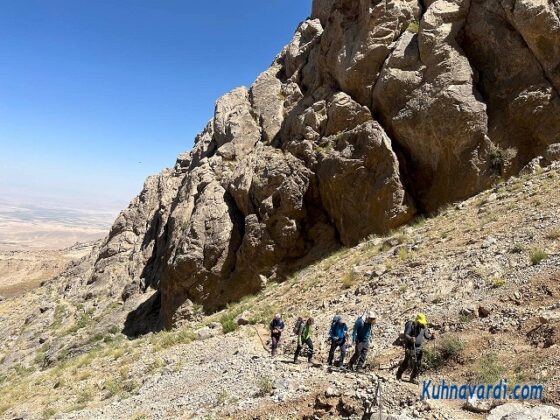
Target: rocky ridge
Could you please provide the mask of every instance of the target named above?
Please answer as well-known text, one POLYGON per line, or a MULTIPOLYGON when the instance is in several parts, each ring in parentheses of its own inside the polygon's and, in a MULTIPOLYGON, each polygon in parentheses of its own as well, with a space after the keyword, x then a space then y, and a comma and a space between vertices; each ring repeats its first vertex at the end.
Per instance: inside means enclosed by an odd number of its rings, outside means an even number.
POLYGON ((371 234, 382 234, 410 221, 418 214, 434 211, 444 204, 464 199, 519 171, 535 157, 545 165, 560 157, 560 100, 559 6, 556 0, 546 3, 533 0, 456 0, 372 2, 365 0, 314 0, 311 16, 299 25, 292 40, 249 88, 237 88, 217 100, 214 116, 196 140, 193 150, 178 157, 175 167, 148 179, 142 192, 118 218, 96 258, 88 284, 97 297, 136 293, 152 288, 160 292, 142 310, 157 313, 152 328, 173 327, 187 320, 197 303, 210 312, 263 288, 267 282, 283 280, 289 273, 340 246, 352 246, 371 234))

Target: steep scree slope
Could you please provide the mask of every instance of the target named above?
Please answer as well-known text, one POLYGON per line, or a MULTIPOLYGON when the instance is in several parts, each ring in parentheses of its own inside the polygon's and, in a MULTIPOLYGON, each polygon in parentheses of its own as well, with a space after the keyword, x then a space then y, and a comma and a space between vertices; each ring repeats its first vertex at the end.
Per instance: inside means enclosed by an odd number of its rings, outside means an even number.
MULTIPOLYGON (((343 248, 293 274, 286 282, 269 283, 263 291, 210 316, 201 315, 177 329, 149 334, 130 340, 120 332, 124 318, 144 297, 131 295, 122 305, 76 293, 90 263, 86 260, 78 262, 61 277, 24 295, 0 301, 0 418, 115 419, 222 418, 241 419, 304 418, 363 419, 364 407, 374 394, 368 377, 351 373, 329 373, 324 367, 292 364, 295 336, 283 335, 280 357, 272 359, 265 348, 268 323, 275 312, 283 313, 289 330, 298 316, 313 316, 317 322, 313 336, 316 362, 325 362, 328 350, 326 335, 334 313, 341 313, 349 324, 367 308, 374 308, 379 316, 368 360, 368 373, 384 378, 384 415, 395 414, 400 419, 479 419, 484 416, 463 410, 461 401, 420 401, 419 387, 394 380, 395 369, 389 370, 402 358, 402 349, 392 345, 404 323, 419 311, 425 312, 439 339, 427 345, 430 350, 455 348, 453 359, 427 370, 420 378, 457 383, 492 383, 503 377, 514 383, 541 383, 544 387, 544 403, 560 405, 560 169, 560 161, 531 176, 515 177, 474 197, 441 210, 439 215, 396 230, 386 236, 370 236, 354 247, 343 248), (254 325, 242 325, 234 332, 230 321, 237 318, 254 325), (457 338, 465 347, 457 354, 457 338), (342 414, 352 408, 353 416, 342 414)), ((526 412, 508 418, 531 418, 526 412)), ((372 418, 379 418, 376 406, 372 418)))

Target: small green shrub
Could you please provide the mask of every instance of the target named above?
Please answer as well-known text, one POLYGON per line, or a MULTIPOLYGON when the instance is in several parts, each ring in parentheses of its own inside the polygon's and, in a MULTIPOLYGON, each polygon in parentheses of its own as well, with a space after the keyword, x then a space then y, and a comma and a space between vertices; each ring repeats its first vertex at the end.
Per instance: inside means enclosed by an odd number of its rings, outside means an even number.
POLYGON ((262 376, 258 378, 257 385, 258 389, 257 396, 263 397, 267 395, 270 395, 273 389, 273 382, 271 378, 267 376, 262 376))
POLYGON ((230 398, 229 394, 227 390, 221 390, 216 399, 216 406, 222 406, 226 405, 226 404, 230 398))
POLYGON ((76 366, 79 370, 80 369, 91 364, 94 360, 100 356, 100 352, 99 349, 94 349, 81 356, 77 359, 76 366))
POLYGON ((407 28, 407 31, 416 34, 419 32, 419 22, 417 21, 412 21, 414 22, 410 22, 407 28))
POLYGON ((13 369, 17 376, 26 376, 35 371, 35 368, 30 366, 31 367, 27 367, 27 368, 20 364, 17 364, 17 365, 13 367, 13 369))
POLYGON ((437 369, 447 364, 452 361, 459 361, 464 349, 464 343, 458 336, 452 335, 446 335, 441 338, 440 344, 435 347, 426 347, 424 350, 424 360, 425 364, 428 369, 437 369))
POLYGON ((399 244, 401 245, 407 243, 410 239, 408 235, 403 232, 402 232, 397 235, 396 239, 398 243, 399 244))
POLYGON ((106 381, 103 385, 103 389, 105 389, 109 394, 111 396, 117 395, 120 391, 120 387, 118 382, 112 379, 106 381))
POLYGON ((155 372, 159 370, 165 366, 165 364, 164 360, 158 357, 152 362, 148 365, 146 373, 151 373, 155 372))
POLYGON ((81 390, 77 398, 77 404, 85 404, 92 400, 92 394, 90 390, 84 389, 85 390, 81 390))
POLYGON ((53 320, 53 321, 50 327, 53 329, 58 329, 62 324, 63 320, 67 314, 67 310, 66 305, 62 304, 58 304, 55 309, 53 320))
POLYGON ((441 360, 438 353, 436 349, 431 347, 426 347, 423 351, 423 363, 426 369, 430 370, 432 369, 436 369, 442 365, 441 360))
POLYGON ((560 228, 555 228, 547 233, 546 238, 550 240, 556 240, 560 239, 560 228))
POLYGON ((235 317, 234 315, 230 313, 226 313, 221 316, 220 321, 219 321, 222 326, 222 327, 224 334, 227 334, 236 331, 239 327, 236 321, 235 322, 235 317))
POLYGON ((405 247, 401 247, 398 252, 398 256, 399 260, 404 261, 410 258, 411 256, 411 252, 405 247))
POLYGON ((187 344, 195 340, 196 336, 193 331, 187 328, 186 328, 175 331, 162 331, 153 335, 150 341, 154 346, 154 351, 159 351, 181 344, 187 344))
POLYGON ((130 393, 134 391, 134 390, 138 388, 138 384, 133 380, 124 380, 121 378, 116 379, 110 379, 106 381, 103 385, 103 389, 107 391, 110 397, 121 394, 126 393, 130 393))
POLYGON ((504 286, 506 283, 505 279, 501 277, 496 277, 498 278, 494 278, 492 282, 492 287, 494 288, 498 288, 504 286))
POLYGON ((93 320, 92 316, 95 310, 91 309, 87 311, 82 313, 81 313, 77 320, 72 327, 69 328, 65 331, 64 331, 62 335, 73 334, 89 325, 93 320))
POLYGON ((517 153, 515 149, 503 149, 499 147, 494 147, 489 154, 489 162, 490 170, 497 176, 503 176, 511 160, 515 157, 517 153))
POLYGON ((111 334, 117 334, 120 330, 118 326, 114 325, 113 325, 108 329, 108 333, 111 334))
POLYGON ((427 218, 423 215, 419 215, 415 217, 411 224, 412 226, 419 227, 423 226, 427 221, 427 218))
POLYGON ((392 249, 392 247, 389 242, 385 242, 381 247, 380 251, 383 252, 387 252, 392 249))
POLYGON ((45 364, 46 353, 49 349, 49 345, 45 342, 39 349, 36 354, 34 359, 34 363, 41 367, 45 364))
POLYGON ((357 274, 351 271, 344 274, 342 278, 342 288, 345 289, 349 289, 355 285, 358 281, 358 277, 357 274))
POLYGON ((112 335, 108 335, 103 338, 103 343, 108 344, 112 343, 114 341, 114 337, 112 335))
POLYGON ((497 355, 494 353, 488 353, 482 355, 478 360, 474 372, 476 381, 480 383, 490 384, 491 383, 495 383, 504 377, 506 373, 506 368, 498 362, 497 355))
POLYGON ((438 348, 441 358, 446 361, 451 360, 457 361, 463 352, 464 350, 464 343, 458 336, 454 335, 447 335, 443 336, 440 344, 438 348))
POLYGON ((46 407, 42 412, 42 416, 44 419, 48 419, 53 417, 57 414, 56 410, 51 407, 46 407))
POLYGON ((537 265, 547 258, 548 258, 548 254, 543 250, 539 248, 535 248, 530 251, 530 258, 532 265, 537 265))
POLYGON ((342 138, 342 134, 339 133, 339 134, 334 137, 331 142, 330 140, 323 143, 318 146, 318 151, 324 156, 326 156, 333 152, 334 148, 334 146, 333 142, 336 143, 342 138))

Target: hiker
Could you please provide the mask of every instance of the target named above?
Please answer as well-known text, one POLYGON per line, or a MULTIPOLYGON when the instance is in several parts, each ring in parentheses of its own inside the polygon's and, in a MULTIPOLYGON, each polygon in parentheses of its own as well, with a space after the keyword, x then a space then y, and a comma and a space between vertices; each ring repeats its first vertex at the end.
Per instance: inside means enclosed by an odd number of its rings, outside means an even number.
POLYGON ((374 312, 370 311, 357 318, 354 325, 352 335, 352 340, 355 346, 355 351, 347 367, 352 370, 356 364, 356 371, 362 370, 364 366, 369 348, 370 340, 372 336, 372 329, 373 325, 376 321, 376 316, 374 312))
POLYGON ((285 325, 281 318, 281 314, 276 314, 270 324, 271 342, 271 354, 273 357, 276 356, 279 343, 285 325))
POLYGON ((348 336, 348 328, 346 324, 343 320, 342 316, 336 315, 333 319, 329 333, 329 340, 331 345, 327 362, 329 366, 333 364, 334 355, 337 347, 340 347, 340 358, 338 362, 337 361, 337 366, 343 366, 344 359, 346 354, 346 344, 348 336))
POLYGON ((428 323, 425 314, 419 313, 416 317, 415 321, 406 321, 403 337, 405 352, 405 358, 401 363, 396 374, 397 380, 401 380, 403 373, 410 367, 412 367, 412 372, 410 378, 410 383, 418 384, 417 378, 421 365, 423 353, 423 345, 425 340, 435 339, 435 334, 430 332, 427 326, 428 323))
POLYGON ((310 317, 305 323, 301 322, 300 321, 297 336, 297 346, 296 351, 294 357, 294 363, 298 363, 298 358, 302 349, 304 344, 308 347, 307 357, 309 363, 311 362, 314 350, 313 348, 313 344, 311 339, 312 327, 314 323, 314 319, 310 317))

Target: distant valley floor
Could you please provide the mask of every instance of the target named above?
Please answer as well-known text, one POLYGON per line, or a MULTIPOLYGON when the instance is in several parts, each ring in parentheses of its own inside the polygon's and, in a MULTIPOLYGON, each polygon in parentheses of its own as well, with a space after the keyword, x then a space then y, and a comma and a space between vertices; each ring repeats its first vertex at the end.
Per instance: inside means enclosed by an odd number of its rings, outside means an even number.
POLYGON ((0 250, 50 250, 63 249, 78 243, 89 242, 103 238, 108 232, 112 222, 117 214, 116 210, 104 209, 95 210, 71 208, 49 204, 33 204, 17 202, 11 202, 4 200, 0 202, 0 250))
POLYGON ((62 250, 14 250, 10 251, 4 250, 0 250, 0 300, 17 297, 39 286, 44 281, 56 276, 65 269, 68 263, 81 258, 90 253, 94 243, 88 244, 77 244, 69 248, 62 250))
POLYGON ((7 199, 3 196, 0 200, 0 300, 16 297, 39 286, 43 281, 54 277, 62 271, 70 261, 80 259, 91 251, 94 242, 104 237, 108 232, 117 212, 113 210, 101 209, 90 210, 54 203, 33 203, 29 201, 7 199))

